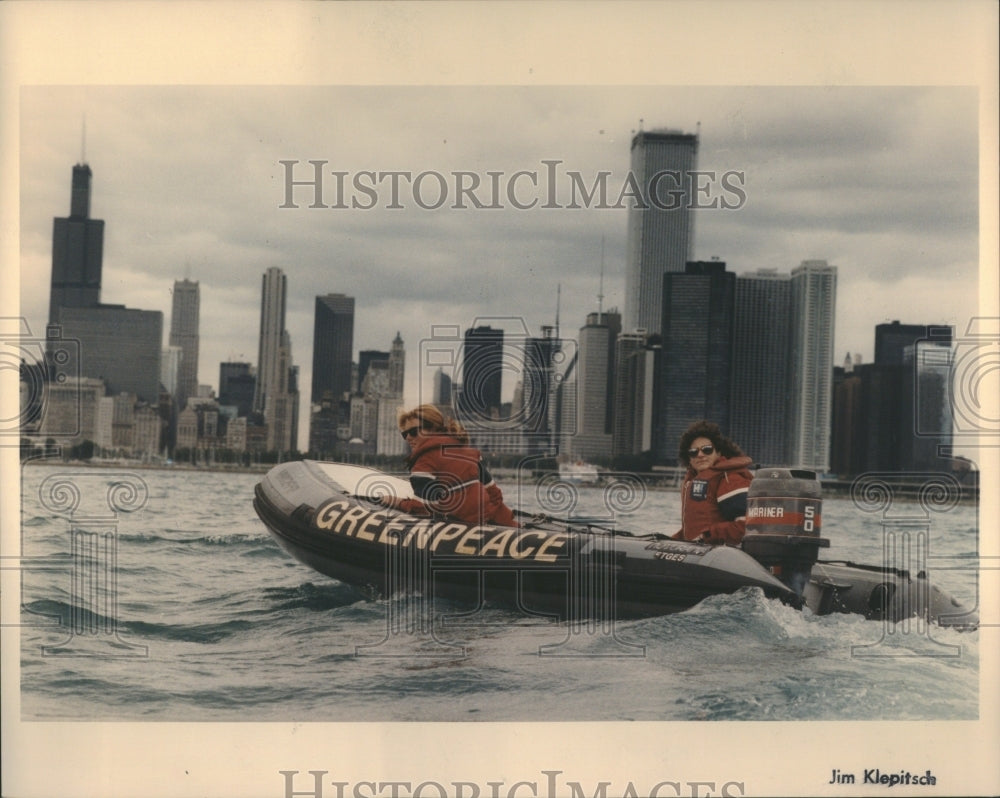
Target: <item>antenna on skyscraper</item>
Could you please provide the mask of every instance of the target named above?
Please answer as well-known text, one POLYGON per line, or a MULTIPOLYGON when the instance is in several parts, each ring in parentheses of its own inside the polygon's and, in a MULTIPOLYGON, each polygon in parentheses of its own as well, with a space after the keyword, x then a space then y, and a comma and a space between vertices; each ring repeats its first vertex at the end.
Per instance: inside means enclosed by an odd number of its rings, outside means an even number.
POLYGON ((602 235, 602 247, 601 254, 600 275, 599 292, 597 296, 598 300, 598 324, 602 323, 603 301, 604 296, 603 291, 604 266, 605 256, 605 236, 602 235))
POLYGON ((560 312, 561 290, 561 284, 557 284, 557 304, 555 318, 555 332, 557 341, 559 338, 559 320, 560 312))
POLYGON ((81 144, 81 164, 86 164, 86 114, 84 113, 82 117, 81 144))

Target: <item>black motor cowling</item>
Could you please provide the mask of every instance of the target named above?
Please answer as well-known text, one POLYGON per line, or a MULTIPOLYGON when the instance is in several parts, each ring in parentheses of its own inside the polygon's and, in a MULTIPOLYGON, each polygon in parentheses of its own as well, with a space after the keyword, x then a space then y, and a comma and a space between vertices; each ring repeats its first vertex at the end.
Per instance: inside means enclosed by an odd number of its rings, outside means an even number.
POLYGON ((814 471, 781 467, 762 467, 757 470, 749 487, 746 520, 746 533, 742 543, 743 550, 755 558, 801 598, 813 566, 818 559, 819 549, 829 547, 829 539, 820 538, 822 498, 820 484, 814 471))

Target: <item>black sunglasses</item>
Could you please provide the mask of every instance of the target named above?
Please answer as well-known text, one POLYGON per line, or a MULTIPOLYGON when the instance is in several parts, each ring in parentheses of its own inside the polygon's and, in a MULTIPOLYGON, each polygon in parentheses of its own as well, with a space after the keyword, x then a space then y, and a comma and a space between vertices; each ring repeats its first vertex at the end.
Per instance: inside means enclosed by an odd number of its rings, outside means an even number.
POLYGON ((697 456, 699 452, 704 455, 710 455, 715 451, 714 446, 710 445, 704 445, 699 448, 695 448, 687 450, 687 454, 689 458, 693 458, 697 456))
POLYGON ((420 428, 419 426, 414 426, 402 431, 401 434, 404 440, 411 437, 415 437, 419 434, 420 428))

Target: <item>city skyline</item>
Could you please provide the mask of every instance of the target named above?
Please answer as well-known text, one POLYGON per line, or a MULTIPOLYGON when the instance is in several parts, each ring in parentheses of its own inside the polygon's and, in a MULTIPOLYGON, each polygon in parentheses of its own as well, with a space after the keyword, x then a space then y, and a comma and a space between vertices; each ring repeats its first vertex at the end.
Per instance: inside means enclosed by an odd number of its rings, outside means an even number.
MULTIPOLYGON (((787 271, 808 258, 823 258, 840 269, 836 359, 851 351, 872 360, 875 324, 891 321, 952 324, 960 335, 977 312, 976 93, 960 89, 627 89, 492 89, 487 93, 521 125, 550 105, 558 122, 534 135, 482 128, 476 91, 462 89, 232 89, 30 89, 25 92, 22 158, 22 269, 25 274, 50 261, 52 218, 67 212, 66 182, 79 146, 81 116, 88 115, 87 159, 93 171, 92 215, 105 220, 105 301, 169 312, 169 286, 184 273, 202 285, 201 383, 215 385, 219 362, 254 359, 258 275, 275 265, 289 277, 288 324, 304 386, 310 384, 313 297, 337 290, 357 297, 356 349, 384 349, 397 329, 414 350, 441 320, 467 328, 479 317, 519 317, 534 335, 555 319, 557 286, 561 286, 562 333, 581 327, 602 294, 605 308, 624 308, 627 211, 599 206, 570 208, 571 172, 590 188, 608 171, 606 205, 614 205, 629 169, 629 138, 643 116, 645 128, 700 126, 699 170, 745 172, 746 205, 738 210, 696 210, 695 257, 723 259, 737 275, 766 267, 787 271), (293 186, 294 208, 280 208, 286 200, 284 160, 294 160, 293 180, 312 179, 310 160, 326 160, 325 171, 347 171, 345 193, 363 167, 452 176, 463 169, 482 180, 476 197, 490 203, 489 173, 502 172, 501 209, 414 208, 410 182, 399 179, 399 209, 391 209, 390 180, 380 185, 379 205, 369 210, 310 209, 313 187, 293 186), (323 135, 304 133, 304 113, 336 100, 362 127, 354 134, 328 116, 323 135), (520 169, 539 181, 535 190, 527 177, 514 184, 514 200, 548 202, 547 186, 556 186, 559 210, 509 208, 508 183, 520 169), (226 156, 204 141, 205 125, 223 126, 235 149, 226 156), (405 136, 386 107, 395 103, 426 122, 405 136), (931 150, 939 159, 933 198, 926 194, 920 167, 931 150), (188 142, 183 158, 153 147, 166 135, 188 142), (156 220, 140 210, 153 185, 162 186, 156 220), (290 109, 282 125, 262 112, 280 99, 290 109), (391 146, 366 145, 366 131, 390 137, 391 146), (122 114, 133 105, 149 111, 132 119, 122 114)), ((21 282, 22 312, 36 326, 44 317, 44 294, 26 278, 21 282)), ((407 370, 407 402, 431 395, 416 367, 407 370)), ((336 178, 326 175, 323 200, 335 206, 336 178)), ((433 176, 422 183, 426 202, 437 189, 433 176)))

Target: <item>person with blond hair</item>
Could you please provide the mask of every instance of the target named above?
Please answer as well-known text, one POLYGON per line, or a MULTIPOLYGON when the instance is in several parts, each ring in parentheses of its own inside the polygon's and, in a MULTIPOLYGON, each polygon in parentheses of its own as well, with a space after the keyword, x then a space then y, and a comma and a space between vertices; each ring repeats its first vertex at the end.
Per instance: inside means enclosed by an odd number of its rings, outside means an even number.
POLYGON ((447 417, 434 405, 426 404, 400 413, 398 423, 400 431, 411 450, 407 463, 415 499, 384 497, 383 503, 411 514, 422 515, 435 514, 446 515, 471 524, 491 523, 504 526, 517 526, 513 512, 504 504, 502 493, 482 461, 480 452, 471 446, 468 433, 456 419, 447 417))

